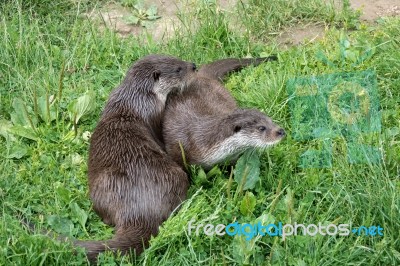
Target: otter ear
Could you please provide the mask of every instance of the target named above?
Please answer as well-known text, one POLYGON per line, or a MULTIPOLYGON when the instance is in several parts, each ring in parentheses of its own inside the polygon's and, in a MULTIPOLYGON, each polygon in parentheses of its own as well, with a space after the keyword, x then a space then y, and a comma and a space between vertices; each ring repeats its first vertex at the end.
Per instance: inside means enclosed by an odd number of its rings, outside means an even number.
POLYGON ((159 78, 160 76, 160 74, 161 74, 159 70, 155 70, 153 73, 153 77, 156 82, 159 78))

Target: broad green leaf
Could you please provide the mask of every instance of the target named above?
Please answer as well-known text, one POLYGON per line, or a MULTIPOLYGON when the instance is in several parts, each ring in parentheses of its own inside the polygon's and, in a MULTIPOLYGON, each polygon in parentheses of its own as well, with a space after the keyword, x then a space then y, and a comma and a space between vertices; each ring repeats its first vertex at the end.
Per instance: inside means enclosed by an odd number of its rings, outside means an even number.
POLYGON ((146 14, 149 16, 156 16, 157 14, 157 7, 154 5, 153 5, 147 9, 146 14))
POLYGON ((271 255, 272 253, 271 260, 271 265, 278 265, 283 261, 284 261, 287 254, 287 250, 283 247, 280 245, 273 245, 271 249, 271 255))
POLYGON ((9 141, 13 141, 16 139, 8 132, 11 127, 12 127, 12 123, 10 121, 3 119, 1 119, 0 122, 0 136, 2 136, 7 140, 5 141, 11 140, 9 141))
POLYGON ((77 166, 82 165, 80 164, 84 163, 84 161, 82 157, 82 155, 81 157, 78 153, 74 153, 70 155, 71 163, 72 166, 77 166))
POLYGON ((342 41, 341 39, 341 43, 345 48, 349 48, 350 47, 350 43, 347 39, 343 39, 342 41))
POLYGON ((58 233, 69 236, 74 228, 74 223, 73 225, 72 221, 67 218, 62 217, 55 215, 50 215, 49 217, 48 215, 47 222, 49 226, 51 226, 52 229, 58 233))
POLYGON ((160 18, 161 17, 157 15, 158 9, 157 11, 157 6, 153 5, 154 6, 149 7, 146 12, 147 16, 148 16, 147 18, 151 20, 153 20, 149 17, 154 17, 154 19, 160 18))
POLYGON ((42 120, 48 123, 56 119, 56 113, 51 104, 51 98, 54 98, 54 96, 50 96, 48 100, 49 102, 49 110, 47 110, 47 105, 46 96, 42 96, 37 99, 38 106, 38 111, 40 116, 42 120))
POLYGON ((10 114, 11 118, 11 122, 12 121, 14 125, 28 126, 30 127, 31 125, 29 119, 30 118, 34 126, 35 126, 37 121, 36 120, 34 116, 32 116, 28 117, 29 113, 33 112, 32 111, 30 107, 26 105, 22 99, 18 98, 14 98, 12 105, 14 110, 15 111, 10 114))
POLYGON ((216 164, 209 172, 208 170, 207 176, 208 178, 216 176, 223 174, 222 173, 220 169, 216 164))
POLYGON ((255 248, 255 241, 256 235, 253 229, 252 229, 248 227, 245 229, 246 233, 243 233, 242 228, 240 228, 241 232, 240 231, 241 235, 237 234, 235 235, 231 244, 233 257, 237 263, 238 262, 241 265, 252 265, 250 262, 250 258, 253 256, 255 248))
POLYGON ((62 199, 64 203, 68 203, 70 202, 71 194, 69 190, 67 189, 60 183, 55 189, 58 196, 62 199))
POLYGON ((74 218, 79 222, 83 229, 85 226, 88 216, 86 212, 78 206, 78 204, 74 202, 70 206, 72 212, 73 218, 74 218))
POLYGON ((27 154, 28 150, 26 146, 19 144, 16 144, 12 145, 8 153, 5 157, 9 159, 20 159, 27 154))
POLYGON ((240 207, 240 212, 245 216, 247 216, 253 212, 255 208, 256 204, 256 198, 252 192, 247 191, 241 202, 240 207))
POLYGON ((346 50, 344 53, 346 59, 348 59, 352 62, 356 62, 358 57, 359 57, 358 55, 358 51, 346 50))
POLYGON ((255 223, 258 223, 259 222, 264 226, 275 223, 276 219, 274 216, 269 213, 265 213, 267 214, 263 214, 256 219, 255 223))
POLYGON ((139 22, 139 18, 137 16, 131 15, 132 16, 124 17, 124 21, 128 24, 130 24, 137 25, 139 22))
POLYGON ((14 135, 15 135, 33 140, 37 141, 38 139, 37 135, 34 130, 30 127, 26 127, 19 125, 14 125, 8 129, 8 132, 14 135))
POLYGON ((202 168, 200 168, 197 174, 197 176, 195 180, 196 185, 197 184, 200 184, 206 181, 207 180, 207 176, 205 172, 202 168))
POLYGON ((254 188, 256 184, 260 179, 260 162, 257 153, 252 150, 245 152, 239 159, 236 164, 234 172, 234 180, 239 184, 237 185, 242 186, 243 190, 252 189, 254 188))
POLYGON ((73 122, 75 119, 75 123, 78 123, 79 120, 92 112, 95 106, 95 94, 92 92, 88 92, 83 95, 69 104, 68 107, 70 118, 73 122))

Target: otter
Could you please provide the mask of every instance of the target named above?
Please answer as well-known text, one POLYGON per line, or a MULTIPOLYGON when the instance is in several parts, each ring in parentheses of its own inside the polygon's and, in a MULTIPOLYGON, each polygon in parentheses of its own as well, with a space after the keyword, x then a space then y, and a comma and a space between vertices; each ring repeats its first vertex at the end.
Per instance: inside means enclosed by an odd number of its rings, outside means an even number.
POLYGON ((181 202, 186 199, 186 195, 189 185, 187 174, 171 159, 167 155, 162 146, 161 122, 167 97, 171 92, 184 90, 190 77, 195 74, 196 65, 173 57, 161 55, 149 55, 139 60, 130 68, 121 84, 111 94, 99 121, 92 135, 90 142, 88 166, 89 191, 95 212, 101 217, 104 223, 115 227, 115 235, 111 240, 103 241, 86 241, 78 240, 73 243, 86 249, 88 258, 91 262, 95 262, 99 253, 108 250, 126 253, 131 250, 135 251, 138 256, 148 244, 150 237, 158 234, 158 228, 181 202))
MULTIPOLYGON (((189 120, 186 119, 184 123, 179 123, 175 119, 175 125, 179 125, 170 130, 166 130, 165 138, 167 153, 178 163, 183 167, 183 163, 182 153, 180 149, 179 143, 182 145, 187 163, 199 165, 206 169, 210 169, 214 165, 228 160, 233 161, 237 159, 239 155, 248 149, 258 148, 264 149, 279 142, 285 136, 285 131, 274 123, 270 118, 259 111, 254 109, 237 109, 229 114, 193 117, 189 120)), ((172 128, 167 125, 166 128, 172 128)))
POLYGON ((181 148, 183 148, 184 155, 187 163, 199 165, 207 169, 218 163, 228 160, 234 160, 247 149, 258 148, 263 149, 280 141, 285 136, 285 131, 274 123, 270 118, 259 111, 251 109, 239 109, 233 97, 221 82, 223 77, 230 72, 237 71, 248 65, 257 65, 265 61, 277 60, 275 55, 267 58, 249 59, 227 59, 219 60, 201 67, 198 74, 189 81, 187 89, 181 94, 171 94, 167 101, 163 123, 163 133, 166 151, 170 157, 180 165, 184 164, 181 148))

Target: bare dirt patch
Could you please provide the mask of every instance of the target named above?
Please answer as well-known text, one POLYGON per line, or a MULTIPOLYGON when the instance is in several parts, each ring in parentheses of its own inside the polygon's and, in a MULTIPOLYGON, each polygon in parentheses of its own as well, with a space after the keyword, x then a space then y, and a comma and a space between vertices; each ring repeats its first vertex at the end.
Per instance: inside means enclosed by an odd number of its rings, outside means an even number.
POLYGON ((307 24, 301 24, 293 26, 287 29, 280 34, 277 39, 278 44, 286 48, 290 46, 296 45, 307 42, 312 42, 324 36, 325 28, 322 24, 309 23, 307 24))
MULTIPOLYGON (((396 16, 400 16, 400 0, 350 0, 351 8, 362 11, 361 20, 362 20, 368 23, 373 23, 380 17, 396 16)), ((278 36, 277 40, 278 44, 282 45, 286 47, 293 45, 297 45, 301 43, 312 42, 319 39, 323 37, 325 28, 323 24, 301 24, 293 26, 286 29, 278 36)))
POLYGON ((139 35, 142 33, 147 31, 156 40, 160 40, 168 35, 173 29, 173 25, 178 22, 177 13, 180 8, 180 5, 171 0, 149 0, 143 2, 146 8, 153 6, 157 6, 157 14, 160 18, 149 23, 147 27, 130 23, 128 21, 130 16, 132 16, 133 12, 132 8, 125 7, 118 3, 114 2, 109 3, 99 9, 95 9, 86 14, 89 18, 97 22, 99 25, 100 30, 104 30, 105 27, 113 30, 118 33, 122 37, 126 37, 132 35, 139 35))
MULTIPOLYGON (((151 23, 146 28, 139 25, 129 24, 126 18, 132 15, 132 10, 122 6, 119 3, 111 2, 99 9, 96 9, 86 15, 90 18, 98 22, 100 29, 109 28, 116 31, 120 36, 125 37, 131 35, 138 35, 146 31, 157 41, 172 36, 175 26, 180 23, 177 16, 178 12, 187 11, 195 7, 195 1, 153 0, 147 0, 143 2, 147 8, 155 4, 158 10, 158 14, 161 18, 151 23)), ((351 7, 362 11, 361 19, 368 23, 372 23, 380 17, 389 16, 400 16, 400 0, 351 0, 351 7)), ((280 33, 277 39, 278 44, 288 47, 289 46, 315 41, 324 36, 325 26, 320 23, 310 23, 291 26, 280 33)), ((228 11, 234 8, 238 0, 220 0, 216 2, 220 8, 228 11)), ((235 29, 235 24, 231 26, 235 29)))
MULTIPOLYGON (((179 1, 169 0, 148 0, 142 1, 147 9, 152 6, 157 6, 158 14, 161 18, 149 23, 148 27, 144 27, 127 22, 127 20, 132 14, 132 8, 124 7, 119 3, 113 1, 98 9, 95 9, 85 15, 87 15, 91 19, 98 22, 100 30, 107 28, 111 29, 118 33, 122 37, 126 37, 132 35, 139 35, 144 32, 150 33, 154 40, 158 41, 164 38, 167 38, 172 35, 176 25, 180 23, 178 16, 178 13, 185 13, 194 8, 196 4, 196 0, 183 0, 179 1)), ((238 0, 220 0, 216 3, 221 9, 228 10, 233 8, 238 0)))
POLYGON ((400 16, 400 0, 350 0, 352 9, 361 9, 362 13, 361 19, 367 21, 372 22, 380 17, 391 16, 400 16))

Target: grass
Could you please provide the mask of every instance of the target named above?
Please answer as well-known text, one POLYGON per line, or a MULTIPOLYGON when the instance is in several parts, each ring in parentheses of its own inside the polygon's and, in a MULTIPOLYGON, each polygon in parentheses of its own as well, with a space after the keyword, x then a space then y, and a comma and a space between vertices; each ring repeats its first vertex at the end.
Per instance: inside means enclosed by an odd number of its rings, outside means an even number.
POLYGON ((155 40, 131 37, 123 39, 110 31, 99 32, 97 25, 79 15, 93 7, 103 5, 106 1, 27 1, 9 0, 0 4, 0 158, 0 200, 2 204, 0 215, 0 265, 81 265, 87 263, 83 253, 73 254, 72 247, 40 235, 41 228, 51 230, 80 239, 106 239, 112 237, 112 229, 103 224, 91 208, 87 186, 88 133, 93 130, 110 91, 118 85, 128 67, 137 59, 149 53, 168 53, 199 64, 226 57, 259 56, 277 52, 280 61, 245 70, 230 77, 226 83, 241 106, 257 108, 265 112, 290 133, 294 130, 287 89, 288 80, 298 77, 346 72, 358 73, 368 69, 376 71, 382 131, 364 135, 362 140, 378 148, 383 159, 378 164, 351 164, 347 161, 345 136, 334 136, 332 168, 301 168, 298 159, 307 150, 321 148, 319 140, 297 140, 291 134, 281 143, 261 156, 261 179, 254 188, 244 192, 230 178, 230 168, 222 166, 207 173, 197 168, 192 169, 192 184, 187 202, 162 227, 159 235, 151 240, 151 246, 138 258, 116 257, 106 254, 101 256, 101 265, 138 264, 153 265, 244 265, 395 265, 400 263, 400 209, 400 169, 400 112, 397 107, 400 103, 400 18, 381 19, 377 25, 365 25, 357 20, 357 15, 346 7, 338 12, 319 1, 248 1, 244 7, 240 1, 235 10, 222 11, 209 1, 197 3, 194 11, 180 16, 181 24, 174 37, 158 45, 155 40), (188 235, 187 224, 193 218, 196 225, 201 223, 226 224, 236 221, 242 223, 271 222, 315 224, 348 223, 357 226, 379 225, 384 228, 384 236, 291 236, 284 241, 278 237, 258 237, 246 242, 243 237, 188 235), (327 24, 326 36, 317 42, 281 50, 272 37, 284 27, 307 22, 319 22, 327 24), (39 227, 36 233, 29 233, 20 222, 24 217, 39 227), (242 19, 236 29, 228 26, 233 14, 242 19), (356 61, 367 51, 373 51, 363 62, 356 61), (249 29, 240 33, 241 27, 249 29), (332 63, 327 63, 322 54, 332 63))

